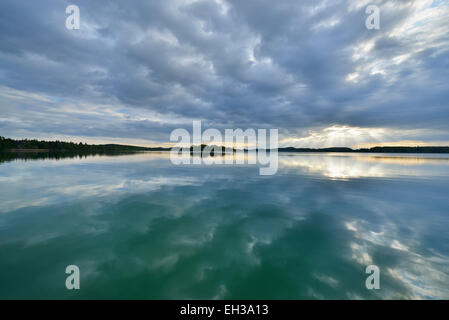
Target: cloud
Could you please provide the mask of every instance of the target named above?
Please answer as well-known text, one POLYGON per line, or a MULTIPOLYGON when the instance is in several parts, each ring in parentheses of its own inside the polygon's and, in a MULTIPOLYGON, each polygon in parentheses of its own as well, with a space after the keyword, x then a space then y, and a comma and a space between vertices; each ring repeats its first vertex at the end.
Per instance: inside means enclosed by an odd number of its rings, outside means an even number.
MULTIPOLYGON (((66 30, 65 25, 67 1, 44 0, 37 3, 5 0, 0 3, 0 66, 1 100, 0 135, 19 137, 44 137, 61 136, 147 140, 151 143, 166 142, 173 127, 190 127, 192 119, 201 119, 209 126, 219 128, 279 128, 281 136, 291 139, 306 138, 310 133, 338 126, 399 133, 402 140, 427 141, 433 135, 439 135, 433 140, 448 141, 449 93, 447 89, 449 60, 449 5, 443 1, 373 1, 380 7, 381 30, 365 29, 365 4, 359 1, 306 1, 282 0, 274 2, 266 0, 166 1, 135 1, 132 6, 120 1, 105 2, 81 0, 75 1, 81 11, 81 30, 66 30), (416 129, 427 135, 410 138, 410 132, 416 129)), ((351 143, 355 144, 377 142, 370 139, 351 143)), ((387 142, 398 139, 386 136, 387 142)))

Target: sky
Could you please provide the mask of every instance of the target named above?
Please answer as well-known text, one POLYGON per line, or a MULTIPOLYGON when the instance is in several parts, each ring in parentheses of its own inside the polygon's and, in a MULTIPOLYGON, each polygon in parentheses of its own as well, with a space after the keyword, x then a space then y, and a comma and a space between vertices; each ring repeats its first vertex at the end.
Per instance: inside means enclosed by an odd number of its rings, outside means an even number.
POLYGON ((29 1, 21 0, 0 0, 0 135, 13 138, 32 138, 93 143, 120 143, 146 146, 169 145, 170 133, 177 128, 192 130, 192 120, 202 120, 203 128, 232 129, 279 129, 279 146, 314 147, 346 146, 361 147, 380 145, 449 145, 449 1, 407 0, 384 1, 378 0, 198 0, 136 0, 132 1, 52 0, 29 1), (80 8, 80 30, 66 29, 66 7, 73 4, 80 8), (365 24, 367 5, 376 5, 380 10, 380 29, 368 29, 365 24))

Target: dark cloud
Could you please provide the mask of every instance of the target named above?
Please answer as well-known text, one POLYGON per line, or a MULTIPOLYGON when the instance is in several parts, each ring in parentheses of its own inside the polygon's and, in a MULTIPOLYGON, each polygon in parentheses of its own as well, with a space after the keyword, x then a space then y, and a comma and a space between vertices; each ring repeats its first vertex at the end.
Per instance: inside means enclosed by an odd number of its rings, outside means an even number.
MULTIPOLYGON (((377 1, 381 14, 381 30, 367 30, 365 24, 367 2, 339 0, 333 1, 258 0, 150 1, 101 1, 73 0, 81 9, 81 30, 65 29, 65 8, 71 1, 42 0, 38 2, 3 0, 0 4, 0 135, 12 136, 39 134, 98 137, 134 138, 166 142, 173 127, 188 126, 191 119, 202 119, 207 127, 278 127, 283 137, 308 135, 309 130, 318 130, 336 125, 369 128, 401 129, 409 133, 411 129, 430 130, 443 141, 448 141, 449 105, 448 75, 449 53, 449 8, 444 2, 420 1, 377 1)), ((414 138, 428 140, 428 135, 414 138)))

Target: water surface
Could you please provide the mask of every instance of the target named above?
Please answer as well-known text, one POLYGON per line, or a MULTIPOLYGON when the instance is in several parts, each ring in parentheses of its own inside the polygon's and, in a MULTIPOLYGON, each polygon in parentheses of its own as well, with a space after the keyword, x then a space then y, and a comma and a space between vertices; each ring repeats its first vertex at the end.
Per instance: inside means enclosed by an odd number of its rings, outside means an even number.
POLYGON ((171 165, 168 153, 144 153, 135 155, 90 157, 69 159, 17 160, 0 164, 0 298, 83 299, 101 298, 174 299, 432 299, 449 298, 449 160, 447 155, 345 154, 279 154, 279 172, 273 176, 260 176, 258 165, 171 165), (65 288, 65 267, 73 264, 79 266, 81 273, 81 290, 70 291, 65 288), (380 268, 381 290, 367 290, 365 268, 372 263, 380 268))

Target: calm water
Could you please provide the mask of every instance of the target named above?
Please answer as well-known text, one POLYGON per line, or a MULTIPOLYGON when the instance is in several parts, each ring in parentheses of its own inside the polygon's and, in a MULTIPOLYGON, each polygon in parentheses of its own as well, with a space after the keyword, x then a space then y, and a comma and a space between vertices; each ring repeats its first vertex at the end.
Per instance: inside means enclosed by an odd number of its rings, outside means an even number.
POLYGON ((223 299, 308 299, 449 298, 449 160, 447 155, 280 154, 278 173, 274 176, 259 176, 258 167, 253 165, 216 166, 196 165, 173 166, 166 153, 146 153, 135 155, 56 160, 16 161, 0 163, 0 298, 54 298, 223 299), (65 288, 65 267, 72 264, 78 265, 81 272, 81 290, 71 292, 65 288), (367 290, 365 268, 369 263, 380 267, 380 290, 367 290))

